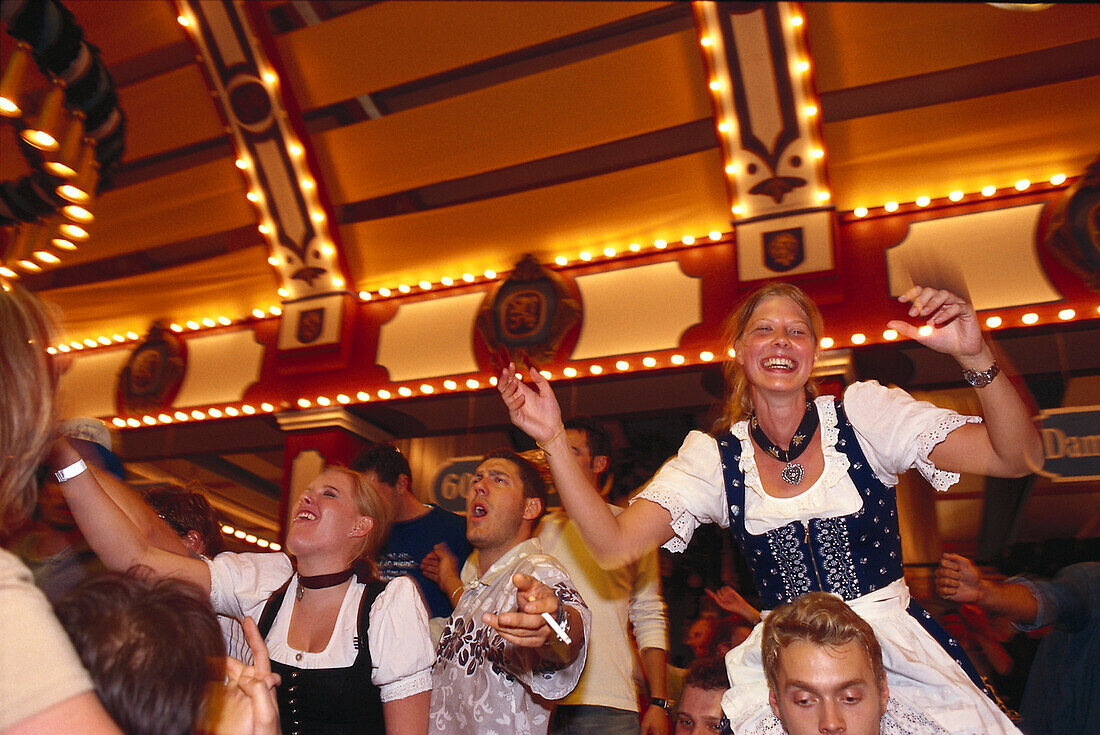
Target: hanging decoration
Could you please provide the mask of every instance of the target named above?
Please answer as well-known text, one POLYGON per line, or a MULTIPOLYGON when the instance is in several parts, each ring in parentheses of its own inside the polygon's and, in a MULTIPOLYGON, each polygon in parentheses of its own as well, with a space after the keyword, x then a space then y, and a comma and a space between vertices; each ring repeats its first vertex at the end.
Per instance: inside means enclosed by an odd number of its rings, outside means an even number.
POLYGON ((112 80, 95 47, 88 44, 72 13, 56 0, 3 0, 0 4, 0 21, 9 35, 17 41, 0 78, 0 117, 18 131, 18 144, 31 172, 18 179, 0 182, 0 276, 14 278, 19 270, 30 274, 60 262, 62 256, 90 236, 86 227, 94 218, 90 205, 123 155, 125 123, 112 80))

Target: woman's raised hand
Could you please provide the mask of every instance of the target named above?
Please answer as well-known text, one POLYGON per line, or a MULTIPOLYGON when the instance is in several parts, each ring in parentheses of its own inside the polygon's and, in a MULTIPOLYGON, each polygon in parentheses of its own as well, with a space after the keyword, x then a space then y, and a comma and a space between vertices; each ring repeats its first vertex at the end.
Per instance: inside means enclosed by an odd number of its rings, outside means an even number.
POLYGON ((977 315, 972 305, 959 296, 946 290, 920 286, 914 286, 899 297, 899 302, 910 304, 909 317, 925 319, 925 329, 901 320, 890 320, 888 327, 934 350, 959 358, 977 357, 987 350, 977 315))
POLYGON ((514 425, 540 443, 547 443, 561 431, 562 423, 560 407, 548 381, 533 366, 528 371, 534 387, 525 384, 517 375, 515 363, 509 363, 498 378, 497 387, 509 412, 510 419, 514 425))

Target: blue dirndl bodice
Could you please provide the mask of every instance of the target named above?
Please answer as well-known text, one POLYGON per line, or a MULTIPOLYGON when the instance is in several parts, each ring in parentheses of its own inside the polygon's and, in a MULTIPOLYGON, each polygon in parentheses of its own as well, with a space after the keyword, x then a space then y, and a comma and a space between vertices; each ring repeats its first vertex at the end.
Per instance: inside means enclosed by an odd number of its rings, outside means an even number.
MULTIPOLYGON (((871 468, 840 402, 834 399, 838 433, 836 448, 850 460, 848 472, 863 501, 860 509, 851 514, 829 518, 812 518, 807 522, 796 521, 759 535, 749 533, 745 526, 745 477, 740 468, 741 442, 729 432, 716 437, 723 469, 731 532, 752 572, 762 608, 768 610, 810 591, 823 591, 836 594, 849 601, 880 589, 903 577, 903 564, 895 488, 881 482, 871 468)), ((911 600, 907 610, 962 668, 977 686, 988 693, 988 689, 961 646, 915 600, 911 600)))

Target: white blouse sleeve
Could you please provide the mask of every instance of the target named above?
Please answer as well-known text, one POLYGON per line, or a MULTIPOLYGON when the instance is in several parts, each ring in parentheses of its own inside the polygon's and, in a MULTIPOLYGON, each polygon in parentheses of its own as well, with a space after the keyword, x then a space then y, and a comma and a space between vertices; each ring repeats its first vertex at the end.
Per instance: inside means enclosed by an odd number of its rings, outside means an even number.
POLYGON ((387 702, 404 698, 432 689, 431 669, 435 658, 434 646, 429 630, 429 616, 417 584, 409 577, 403 576, 390 581, 372 605, 369 615, 369 647, 372 667, 371 680, 379 689, 382 702, 387 702))
POLYGON ((223 552, 212 560, 207 560, 211 577, 211 604, 216 613, 240 619, 247 615, 257 619, 270 595, 287 581, 293 573, 290 559, 282 552, 252 553, 223 552))
POLYGON ((713 437, 700 431, 690 431, 676 456, 666 462, 648 483, 630 502, 644 499, 655 503, 666 509, 671 514, 671 526, 675 535, 663 546, 673 552, 682 552, 687 546, 695 530, 699 525, 712 522, 724 527, 728 526, 728 510, 726 506, 723 473, 717 443, 713 437))
POLYGON ((844 407, 862 448, 876 475, 887 485, 897 485, 897 475, 915 467, 937 491, 946 491, 959 480, 959 474, 938 469, 929 459, 930 452, 953 430, 967 423, 982 422, 980 417, 961 415, 952 410, 938 407, 926 401, 918 401, 901 389, 884 387, 875 381, 855 382, 845 390, 844 407))

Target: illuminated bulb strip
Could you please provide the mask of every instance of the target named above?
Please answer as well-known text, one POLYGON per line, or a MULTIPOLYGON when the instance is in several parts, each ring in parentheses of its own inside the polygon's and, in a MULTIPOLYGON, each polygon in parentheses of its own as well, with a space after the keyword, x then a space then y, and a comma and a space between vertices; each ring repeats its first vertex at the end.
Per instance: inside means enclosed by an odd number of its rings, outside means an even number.
POLYGON ((238 529, 228 524, 222 524, 220 528, 223 535, 231 537, 270 551, 280 551, 282 547, 279 543, 252 534, 242 529, 238 529))
MULTIPOLYGON (((987 185, 978 191, 969 193, 959 190, 954 190, 940 197, 934 198, 927 196, 921 196, 910 202, 889 201, 880 206, 888 213, 893 213, 904 207, 912 205, 918 208, 924 208, 934 204, 957 203, 968 197, 975 198, 979 197, 988 198, 1000 192, 1008 195, 1014 192, 1024 192, 1036 186, 1036 182, 1025 178, 1000 189, 993 185, 987 185)), ((1065 184, 1067 178, 1065 174, 1058 173, 1050 177, 1045 187, 1059 187, 1065 184)), ((855 208, 849 213, 853 217, 862 219, 877 208, 860 206, 855 208)))
MULTIPOLYGON (((338 393, 334 399, 327 396, 300 397, 294 404, 299 408, 327 407, 333 404, 346 405, 353 403, 433 395, 438 392, 477 391, 496 385, 496 376, 491 376, 486 380, 471 376, 464 378, 457 376, 441 380, 437 383, 425 382, 415 386, 397 385, 376 388, 373 394, 364 390, 354 392, 338 393)), ((620 373, 650 369, 706 364, 715 360, 717 353, 707 349, 696 353, 675 352, 643 355, 639 361, 637 355, 574 366, 563 367, 562 379, 598 376, 614 371, 620 373)), ((257 407, 251 404, 209 406, 138 418, 111 417, 109 422, 120 429, 195 421, 214 420, 274 412, 277 407, 265 401, 257 407)), ((854 333, 840 343, 831 335, 820 338, 819 346, 823 351, 849 345, 857 346, 872 343, 872 338, 865 333, 854 333)), ((48 348, 52 354, 83 349, 87 344, 76 341, 48 348)), ((1042 321, 1037 312, 1026 312, 1019 317, 1019 324, 1034 325, 1042 321)), ((1005 325, 1005 316, 989 315, 984 322, 987 328, 995 329, 1005 325)), ((1065 307, 1056 313, 1057 320, 1068 321, 1077 318, 1077 310, 1065 307)), ((890 342, 901 338, 896 330, 888 329, 881 332, 881 341, 890 342)), ((733 358, 736 351, 729 349, 724 351, 722 359, 733 358)), ((542 374, 548 381, 556 378, 550 371, 542 370, 542 374)), ((931 334, 931 328, 926 325, 919 328, 922 334, 931 334)), ((125 339, 136 340, 137 334, 129 331, 125 339)), ((1044 318, 1047 324, 1055 321, 1053 313, 1044 318)), ((114 335, 113 340, 123 339, 123 335, 114 335)), ((1100 315, 1100 306, 1095 310, 1100 315)), ((283 408, 292 408, 288 403, 283 408)))

